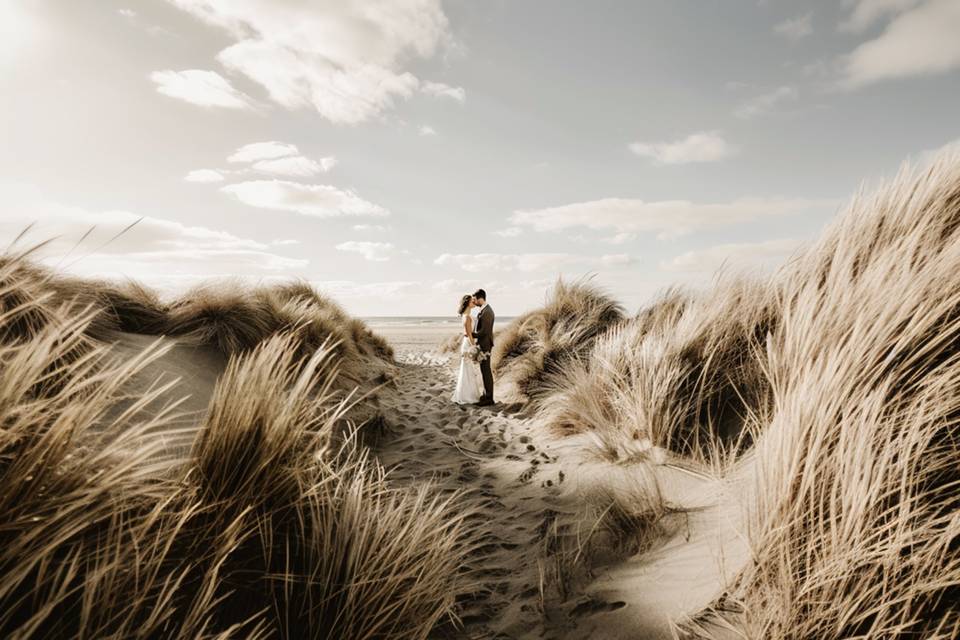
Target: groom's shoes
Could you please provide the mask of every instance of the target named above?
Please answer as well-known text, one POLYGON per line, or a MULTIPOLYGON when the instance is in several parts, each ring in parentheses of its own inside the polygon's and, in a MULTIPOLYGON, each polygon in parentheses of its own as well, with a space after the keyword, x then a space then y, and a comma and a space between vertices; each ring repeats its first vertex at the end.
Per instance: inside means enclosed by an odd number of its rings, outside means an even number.
POLYGON ((482 398, 477 404, 477 406, 491 406, 495 404, 495 403, 492 399, 486 398, 482 398))

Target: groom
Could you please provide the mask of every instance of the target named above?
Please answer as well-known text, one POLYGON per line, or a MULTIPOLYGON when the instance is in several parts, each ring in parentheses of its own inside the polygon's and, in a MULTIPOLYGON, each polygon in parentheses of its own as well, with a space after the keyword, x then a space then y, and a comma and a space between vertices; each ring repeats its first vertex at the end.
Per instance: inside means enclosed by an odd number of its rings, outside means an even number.
POLYGON ((494 343, 494 332, 495 314, 492 308, 486 302, 486 292, 482 289, 478 289, 473 295, 474 302, 480 309, 477 318, 473 336, 477 341, 479 349, 487 356, 480 362, 480 366, 484 388, 484 393, 477 405, 482 406, 494 405, 494 382, 491 367, 490 356, 494 343))

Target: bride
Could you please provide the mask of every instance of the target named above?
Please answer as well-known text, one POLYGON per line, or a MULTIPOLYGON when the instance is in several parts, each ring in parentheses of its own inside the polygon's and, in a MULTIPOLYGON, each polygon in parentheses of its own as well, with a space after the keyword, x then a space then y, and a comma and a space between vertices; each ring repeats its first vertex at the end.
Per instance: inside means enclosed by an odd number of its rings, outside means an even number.
POLYGON ((473 336, 473 319, 470 312, 476 305, 471 295, 464 295, 460 301, 458 312, 462 321, 463 331, 460 348, 460 364, 456 387, 452 397, 453 402, 460 404, 473 404, 479 401, 483 393, 483 387, 479 372, 479 366, 470 355, 477 345, 473 336))

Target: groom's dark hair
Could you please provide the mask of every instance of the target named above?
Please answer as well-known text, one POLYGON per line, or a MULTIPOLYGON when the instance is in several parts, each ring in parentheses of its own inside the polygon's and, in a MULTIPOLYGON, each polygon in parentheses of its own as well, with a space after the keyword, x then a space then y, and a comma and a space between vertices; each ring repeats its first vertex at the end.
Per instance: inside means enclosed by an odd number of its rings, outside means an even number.
POLYGON ((479 289, 473 294, 474 298, 479 298, 485 300, 487 299, 486 293, 483 289, 479 289))

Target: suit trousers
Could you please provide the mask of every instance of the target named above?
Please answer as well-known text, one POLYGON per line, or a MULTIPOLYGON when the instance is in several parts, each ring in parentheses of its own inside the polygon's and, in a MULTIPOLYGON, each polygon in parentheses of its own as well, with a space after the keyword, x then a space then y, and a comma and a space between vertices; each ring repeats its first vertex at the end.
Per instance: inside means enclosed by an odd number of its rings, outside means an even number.
POLYGON ((494 384, 491 366, 490 357, 488 357, 482 361, 481 360, 480 366, 484 389, 485 390, 484 399, 494 402, 494 384))

